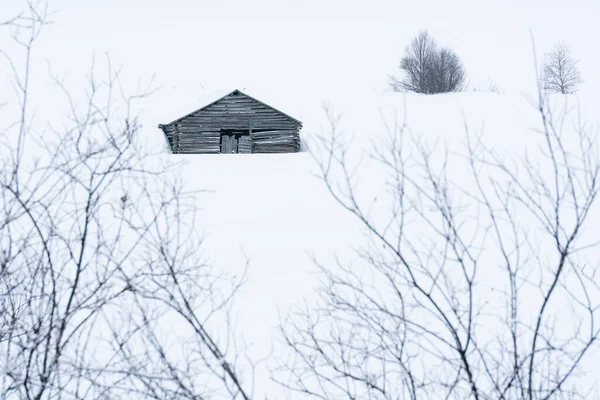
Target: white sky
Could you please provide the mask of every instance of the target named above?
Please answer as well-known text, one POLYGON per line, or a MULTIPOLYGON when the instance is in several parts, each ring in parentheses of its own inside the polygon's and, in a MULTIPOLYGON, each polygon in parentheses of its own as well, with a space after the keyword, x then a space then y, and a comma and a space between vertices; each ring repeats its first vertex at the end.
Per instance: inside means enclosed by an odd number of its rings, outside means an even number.
MULTIPOLYGON (((459 1, 345 0, 260 0, 251 2, 244 0, 193 1, 189 0, 106 0, 100 1, 50 0, 53 24, 45 29, 34 55, 34 77, 32 84, 41 90, 49 83, 48 66, 77 85, 87 74, 94 55, 102 62, 105 53, 110 54, 113 63, 123 66, 123 77, 131 93, 136 92, 138 82, 146 82, 152 77, 164 89, 141 106, 152 111, 145 125, 160 134, 156 127, 201 106, 201 89, 220 90, 259 88, 260 92, 277 92, 279 98, 291 97, 283 89, 288 89, 306 101, 321 102, 316 93, 353 94, 361 91, 385 89, 389 74, 395 73, 404 48, 419 30, 426 28, 443 44, 452 47, 463 60, 472 87, 486 85, 492 79, 502 91, 520 93, 535 85, 530 30, 535 37, 539 54, 546 51, 557 41, 567 42, 580 62, 585 88, 600 92, 600 57, 595 38, 600 38, 600 0, 459 1), (178 94, 167 93, 175 88, 178 94)), ((36 122, 45 119, 40 114, 55 105, 48 101, 55 94, 38 92, 31 98, 37 100, 36 122)), ((0 21, 22 6, 22 0, 1 0, 0 21)), ((0 103, 8 86, 5 74, 0 74, 0 103)), ((277 101, 273 105, 297 118, 303 118, 277 101)), ((8 38, 0 33, 0 46, 8 38)), ((0 62, 0 70, 6 67, 0 62)))
MULTIPOLYGON (((441 44, 448 44, 462 57, 473 85, 478 85, 492 78, 504 91, 519 90, 532 81, 532 62, 529 29, 533 31, 541 52, 559 40, 567 41, 581 61, 584 79, 591 79, 593 71, 600 71, 600 59, 587 44, 591 38, 600 38, 600 0, 576 1, 541 0, 503 1, 402 1, 306 0, 300 1, 262 0, 249 2, 245 0, 194 1, 122 0, 86 1, 78 0, 54 0, 50 5, 56 12, 53 17, 55 24, 47 30, 42 39, 45 56, 56 70, 86 70, 94 51, 98 54, 109 52, 115 61, 124 65, 126 74, 147 78, 155 74, 160 85, 182 87, 200 83, 207 88, 232 88, 249 85, 304 90, 317 89, 348 90, 358 87, 384 88, 388 74, 395 72, 404 47, 421 28, 428 28, 441 44)), ((1 0, 10 3, 19 4, 21 0, 1 0)))

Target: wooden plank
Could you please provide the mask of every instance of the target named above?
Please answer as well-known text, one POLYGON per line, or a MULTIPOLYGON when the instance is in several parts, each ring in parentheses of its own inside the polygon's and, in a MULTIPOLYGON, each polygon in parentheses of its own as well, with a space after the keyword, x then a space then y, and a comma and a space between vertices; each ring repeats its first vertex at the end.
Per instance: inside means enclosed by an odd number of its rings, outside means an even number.
POLYGON ((214 149, 200 148, 193 148, 189 149, 182 149, 179 154, 220 154, 220 149, 218 148, 214 149))
POLYGON ((290 120, 277 116, 260 116, 252 115, 232 114, 229 115, 204 115, 192 116, 185 120, 185 125, 204 122, 214 122, 249 121, 255 121, 258 123, 279 122, 288 124, 291 126, 298 126, 290 120))
POLYGON ((260 119, 267 118, 279 119, 288 121, 292 121, 291 120, 282 116, 269 112, 258 111, 252 110, 230 110, 226 111, 208 111, 195 114, 189 117, 182 121, 182 122, 189 119, 202 118, 211 117, 209 118, 227 117, 231 117, 238 116, 260 118, 260 119))
POLYGON ((259 116, 253 115, 232 114, 228 115, 201 115, 190 117, 185 120, 185 125, 195 124, 205 122, 213 123, 216 122, 220 122, 243 121, 248 122, 250 121, 264 124, 271 122, 278 122, 286 124, 292 127, 297 125, 291 121, 281 117, 273 116, 259 116))
POLYGON ((172 144, 172 152, 173 154, 177 154, 179 149, 179 133, 178 126, 175 126, 174 128, 172 144))
POLYGON ((223 124, 235 124, 244 123, 246 124, 243 129, 247 129, 251 125, 254 129, 261 130, 268 130, 272 131, 279 130, 299 130, 299 126, 287 121, 281 119, 245 117, 234 117, 226 118, 222 117, 216 118, 205 117, 187 120, 181 125, 180 132, 184 130, 187 131, 219 131, 226 128, 222 127, 223 124))
POLYGON ((254 135, 269 134, 290 133, 296 133, 299 131, 296 129, 268 129, 260 130, 254 129, 252 133, 254 135))
POLYGON ((258 139, 265 138, 272 138, 283 137, 294 136, 298 136, 298 133, 294 131, 290 130, 284 131, 283 129, 282 131, 272 132, 258 132, 251 134, 252 138, 258 139))
POLYGON ((187 131, 184 131, 186 130, 180 132, 179 137, 192 137, 207 138, 211 138, 220 137, 222 133, 212 133, 209 135, 206 134, 201 132, 198 132, 198 130, 192 131, 191 129, 187 131))
POLYGON ((217 127, 221 130, 230 130, 232 129, 247 130, 249 125, 251 125, 257 129, 272 129, 291 130, 294 128, 287 124, 279 122, 269 122, 261 123, 254 121, 239 121, 235 120, 233 121, 205 121, 198 123, 204 128, 211 128, 213 129, 217 127))
POLYGON ((200 113, 207 112, 222 111, 237 110, 258 111, 267 112, 283 116, 285 116, 273 110, 263 106, 252 104, 218 104, 220 105, 215 105, 202 110, 200 110, 193 114, 194 115, 200 113))
POLYGON ((247 154, 252 152, 252 139, 248 136, 241 136, 238 140, 238 152, 247 154))
POLYGON ((180 134, 181 133, 186 133, 197 134, 205 136, 218 136, 220 135, 220 131, 214 132, 208 132, 204 130, 202 130, 199 126, 195 125, 189 125, 185 124, 187 125, 182 125, 179 129, 180 134))
POLYGON ((220 141, 216 140, 218 141, 211 142, 191 141, 182 142, 179 144, 179 148, 181 148, 185 146, 197 146, 201 147, 220 146, 220 141))
MULTIPOLYGON (((212 125, 208 125, 210 124, 204 122, 203 127, 208 128, 213 128, 218 127, 221 129, 247 129, 249 124, 241 122, 231 122, 227 123, 219 123, 212 125)), ((287 125, 276 124, 272 123, 267 125, 257 124, 255 126, 254 122, 252 125, 258 128, 265 128, 269 127, 271 128, 288 129, 291 128, 287 125)))
POLYGON ((221 138, 221 153, 228 153, 229 147, 229 136, 225 135, 224 134, 221 138))

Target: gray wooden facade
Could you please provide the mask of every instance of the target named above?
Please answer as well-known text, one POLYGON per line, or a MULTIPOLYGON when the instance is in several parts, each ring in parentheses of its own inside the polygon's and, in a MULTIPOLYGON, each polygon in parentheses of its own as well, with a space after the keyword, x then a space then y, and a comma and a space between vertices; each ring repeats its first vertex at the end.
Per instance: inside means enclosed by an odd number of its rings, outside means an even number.
POLYGON ((235 89, 234 91, 199 109, 168 124, 160 124, 159 128, 164 132, 171 150, 175 154, 262 153, 281 153, 298 152, 300 148, 300 139, 299 132, 302 126, 301 122, 278 110, 235 89))

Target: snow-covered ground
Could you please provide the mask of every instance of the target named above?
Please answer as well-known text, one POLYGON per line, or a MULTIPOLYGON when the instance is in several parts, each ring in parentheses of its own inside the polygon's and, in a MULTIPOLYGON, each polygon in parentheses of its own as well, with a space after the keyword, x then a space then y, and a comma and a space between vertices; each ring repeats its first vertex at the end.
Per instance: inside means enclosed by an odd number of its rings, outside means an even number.
MULTIPOLYGON (((196 227, 206 234, 205 251, 216 266, 234 273, 243 269, 247 257, 250 261, 247 280, 236 300, 235 311, 238 335, 254 345, 252 352, 256 356, 265 355, 273 348, 277 354, 277 324, 290 306, 314 301, 318 281, 311 255, 326 259, 334 253, 346 258, 353 254, 352 247, 364 241, 364 232, 355 219, 335 202, 318 176, 317 164, 310 153, 270 155, 203 155, 173 156, 185 161, 182 177, 191 188, 206 191, 199 196, 201 209, 196 227)), ((357 171, 359 196, 367 206, 385 215, 387 208, 378 206, 377 197, 385 195, 384 178, 380 169, 368 156, 372 145, 384 142, 395 122, 401 124, 405 121, 413 133, 432 145, 445 146, 451 154, 465 153, 466 129, 473 135, 481 135, 483 142, 501 154, 516 156, 535 149, 540 139, 541 119, 536 109, 535 98, 524 95, 504 95, 493 93, 465 93, 430 96, 367 92, 353 95, 316 98, 282 107, 285 113, 294 107, 304 124, 303 137, 310 145, 318 134, 328 134, 329 122, 322 104, 329 104, 331 113, 341 115, 338 126, 340 138, 351 139, 350 164, 362 163, 357 171)), ((268 363, 260 367, 256 378, 256 397, 277 393, 278 388, 269 382, 268 363)), ((592 105, 575 96, 556 96, 551 99, 555 110, 571 109, 575 105, 584 112, 592 105)), ((453 162, 449 167, 448 175, 452 184, 468 183, 463 166, 453 162)), ((580 116, 573 110, 565 119, 564 129, 567 136, 576 125, 580 116)), ((599 120, 593 114, 585 113, 589 129, 597 129, 599 120)), ((525 224, 530 222, 530 216, 523 214, 517 218, 525 224)), ((592 255, 587 262, 595 267, 598 263, 592 255)), ((248 91, 252 95, 262 99, 258 94, 248 91)))
MULTIPOLYGON (((342 1, 306 1, 292 6, 278 1, 240 2, 131 1, 82 2, 74 0, 57 0, 52 4, 54 24, 45 28, 33 57, 31 114, 41 127, 60 122, 67 105, 55 101, 57 92, 46 77, 48 68, 66 78, 75 98, 84 97, 77 89, 88 73, 92 54, 96 54, 96 71, 101 77, 105 64, 102 53, 106 51, 117 66, 123 64, 124 92, 133 93, 156 72, 155 85, 162 87, 150 97, 135 102, 134 107, 142 108, 141 123, 149 146, 165 151, 165 142, 157 125, 184 115, 236 88, 304 122, 302 137, 310 146, 318 135, 330 133, 325 106, 341 118, 337 127, 340 137, 352 139, 351 164, 363 160, 358 172, 362 202, 381 204, 385 176, 367 156, 372 145, 382 143, 394 121, 408 124, 412 132, 432 144, 437 142, 455 152, 464 151, 465 131, 481 134, 485 143, 501 153, 520 154, 536 145, 541 121, 535 107, 532 34, 538 57, 558 41, 567 41, 580 61, 584 83, 577 96, 557 96, 551 100, 556 109, 576 107, 564 127, 569 132, 579 114, 591 130, 599 128, 600 59, 595 38, 600 37, 598 1, 565 2, 544 0, 525 2, 515 0, 494 4, 474 0, 462 1, 460 7, 448 2, 342 1), (422 28, 427 28, 441 43, 454 48, 465 64, 472 88, 486 83, 489 78, 498 84, 502 94, 479 92, 425 96, 384 92, 388 74, 396 73, 403 47, 422 28)), ((235 299, 236 335, 255 346, 250 353, 261 358, 277 345, 277 323, 290 306, 313 301, 318 281, 311 254, 326 259, 335 253, 351 258, 353 246, 365 241, 358 222, 335 202, 318 176, 317 165, 309 152, 278 155, 176 155, 173 159, 185 161, 181 175, 190 190, 201 190, 196 228, 206 237, 203 250, 214 266, 239 275, 249 258, 247 281, 235 299)), ((255 398, 283 398, 270 380, 267 363, 257 371, 255 398)), ((4 101, 2 94, 12 90, 10 74, 0 73, 0 106, 4 101)), ((459 164, 447 172, 452 182, 459 184, 465 172, 459 164)), ((593 253, 588 260, 591 266, 599 266, 600 258, 593 253)), ((9 0, 8 12, 22 5, 9 0)), ((590 369, 591 380, 599 378, 597 369, 590 369)), ((11 112, 10 104, 1 110, 3 116, 11 112)), ((386 208, 376 204, 373 208, 384 214, 386 208)))

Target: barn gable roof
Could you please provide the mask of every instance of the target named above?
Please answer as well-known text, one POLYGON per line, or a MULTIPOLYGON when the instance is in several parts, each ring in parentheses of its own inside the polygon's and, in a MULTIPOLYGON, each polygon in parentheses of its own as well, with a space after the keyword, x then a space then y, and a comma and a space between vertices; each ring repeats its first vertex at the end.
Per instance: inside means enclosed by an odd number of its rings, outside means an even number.
POLYGON ((272 110, 282 115, 287 118, 296 123, 301 127, 303 125, 300 121, 281 111, 237 89, 236 89, 231 92, 206 105, 183 116, 169 123, 165 124, 159 124, 159 128, 161 129, 166 126, 174 125, 187 118, 210 107, 211 106, 233 95, 242 95, 272 110))

